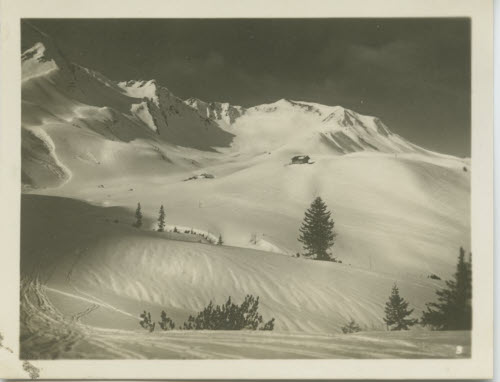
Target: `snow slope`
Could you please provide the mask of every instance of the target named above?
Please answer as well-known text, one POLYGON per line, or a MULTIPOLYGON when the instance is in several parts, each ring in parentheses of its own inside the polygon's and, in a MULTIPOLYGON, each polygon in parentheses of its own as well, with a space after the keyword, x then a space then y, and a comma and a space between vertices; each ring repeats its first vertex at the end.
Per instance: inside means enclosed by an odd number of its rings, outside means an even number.
POLYGON ((470 332, 445 332, 417 331, 401 332, 373 331, 347 335, 324 333, 244 331, 175 331, 149 333, 139 330, 108 329, 91 326, 81 322, 83 318, 96 314, 102 306, 87 299, 77 300, 83 302, 72 315, 62 315, 47 296, 47 290, 40 282, 23 283, 21 303, 22 311, 21 329, 22 333, 21 354, 22 359, 160 359, 234 359, 241 358, 250 359, 351 358, 373 358, 377 359, 392 358, 467 358, 471 356, 470 332), (462 351, 457 353, 459 346, 462 351))
POLYGON ((71 197, 101 205, 123 206, 130 210, 131 217, 137 202, 141 202, 145 216, 154 223, 159 207, 163 203, 167 214, 167 224, 173 226, 191 227, 210 233, 216 237, 221 233, 227 245, 270 250, 290 255, 302 250, 297 238, 304 212, 315 196, 320 195, 332 211, 337 237, 333 250, 334 255, 343 261, 364 268, 395 273, 408 273, 425 276, 434 273, 444 276, 451 275, 455 263, 459 245, 470 248, 469 173, 462 170, 463 163, 459 160, 442 159, 438 164, 414 157, 409 154, 400 154, 397 158, 389 154, 352 154, 340 156, 316 156, 314 165, 287 165, 288 157, 275 154, 264 154, 245 163, 238 160, 204 167, 204 171, 216 175, 214 179, 197 179, 185 182, 188 176, 182 173, 168 173, 152 176, 130 172, 117 178, 111 175, 102 181, 104 188, 98 188, 100 182, 70 183, 58 189, 45 190, 44 194, 71 197), (253 244, 252 236, 257 240, 258 245, 253 244))
MULTIPOLYGON (((359 114, 346 108, 285 99, 269 104, 245 108, 226 103, 206 102, 193 98, 183 101, 155 80, 114 82, 102 74, 69 62, 46 34, 32 28, 22 58, 22 178, 25 195, 23 201, 22 271, 26 290, 50 308, 24 301, 25 331, 34 333, 43 324, 69 320, 68 341, 84 338, 87 330, 135 330, 138 313, 146 308, 156 313, 166 308, 179 323, 214 298, 219 303, 230 295, 239 300, 248 292, 261 296, 264 317, 276 316, 278 332, 334 334, 351 316, 369 329, 382 329, 382 308, 394 280, 418 312, 433 296, 440 283, 426 278, 433 273, 447 279, 453 271, 460 245, 470 249, 470 160, 430 152, 393 133, 379 118, 359 114), (317 262, 293 256, 302 249, 296 237, 305 211, 315 197, 320 195, 331 209, 337 235, 333 253, 343 264, 317 262), (226 247, 211 246, 198 236, 153 232, 160 204, 165 206, 167 227, 189 228, 215 239, 222 235, 226 247), (130 227, 138 201, 143 206, 144 230, 130 227), (49 312, 45 323, 29 322, 30 309, 49 312), (310 155, 312 164, 290 164, 294 155, 310 155), (80 324, 85 326, 82 333, 74 330, 80 324)), ((29 347, 37 348, 37 335, 29 347)), ((103 341, 112 341, 106 332, 103 341)))
POLYGON ((214 151, 216 147, 229 145, 233 136, 219 127, 216 122, 206 118, 169 92, 166 88, 155 85, 154 81, 148 81, 146 93, 137 90, 138 85, 117 84, 97 72, 69 62, 53 43, 50 37, 33 28, 28 30, 30 39, 36 42, 22 54, 23 79, 22 84, 22 122, 23 136, 29 137, 23 144, 22 159, 29 165, 23 166, 23 181, 25 185, 36 188, 51 187, 63 184, 69 179, 60 163, 72 173, 93 176, 100 173, 107 174, 116 170, 124 162, 142 163, 144 156, 157 157, 156 161, 146 166, 151 171, 168 171, 172 167, 165 163, 166 151, 179 152, 175 149, 180 146, 186 148, 186 153, 180 155, 179 160, 189 167, 190 159, 189 150, 193 148, 204 151, 214 151), (48 151, 42 148, 50 144, 48 138, 56 147, 42 158, 40 151, 48 151), (43 141, 38 138, 43 134, 32 134, 32 130, 45 132, 43 141), (113 153, 119 151, 119 159, 113 153), (154 155, 155 151, 163 154, 154 155))
POLYGON ((222 233, 226 243, 237 246, 259 248, 292 255, 301 249, 296 239, 299 225, 305 210, 315 196, 321 195, 333 211, 338 237, 334 254, 344 261, 369 268, 420 274, 449 273, 459 246, 470 247, 469 219, 470 174, 468 161, 427 151, 394 134, 376 118, 363 116, 344 108, 284 100, 247 109, 232 120, 211 119, 200 114, 201 101, 183 102, 154 81, 132 81, 116 84, 95 72, 73 65, 74 87, 70 92, 62 85, 69 85, 58 69, 23 81, 23 182, 40 193, 72 197, 106 205, 119 205, 132 209, 139 200, 145 207, 145 214, 152 217, 160 204, 165 204, 171 224, 198 228, 216 235, 222 233), (309 154, 315 163, 311 165, 289 165, 292 155, 309 154), (181 182, 203 172, 214 174, 217 178, 181 182), (105 184, 105 190, 96 187, 105 184))
POLYGON ((419 309, 433 296, 434 288, 440 284, 425 278, 412 278, 369 271, 348 265, 308 260, 248 249, 172 240, 172 234, 135 229, 130 224, 133 219, 125 209, 95 207, 81 202, 55 197, 25 196, 23 202, 22 273, 31 279, 38 277, 45 287, 55 293, 64 293, 90 299, 99 304, 104 301, 118 309, 108 313, 114 313, 113 327, 135 329, 138 314, 144 306, 159 312, 164 306, 179 323, 190 314, 202 309, 211 299, 220 303, 230 295, 238 301, 248 294, 260 295, 264 317, 273 316, 277 319, 276 330, 334 332, 352 316, 369 328, 382 328, 383 305, 393 283, 398 280, 402 291, 419 309))
POLYGON ((338 155, 355 152, 382 152, 389 153, 412 152, 419 152, 424 151, 391 132, 378 118, 361 115, 351 110, 338 106, 328 106, 312 103, 294 101, 283 99, 271 104, 261 105, 246 110, 244 114, 233 123, 232 130, 237 134, 233 146, 240 152, 252 151, 256 152, 265 151, 285 151, 291 154, 320 153, 338 155))
POLYGON ((466 334, 430 336, 419 331, 403 336, 373 333, 344 337, 335 336, 346 322, 354 317, 366 331, 381 330, 384 303, 394 282, 398 283, 401 293, 419 313, 434 296, 434 290, 444 284, 440 281, 372 272, 343 264, 320 262, 246 249, 189 242, 186 236, 135 229, 130 224, 130 214, 125 209, 113 207, 103 208, 66 198, 25 195, 22 206, 21 275, 22 279, 21 320, 21 350, 27 358, 216 358, 248 357, 255 358, 410 357, 445 357, 457 343, 467 349, 469 340, 466 334), (155 318, 164 308, 178 325, 211 301, 221 303, 231 296, 238 302, 247 294, 259 295, 264 319, 274 317, 276 321, 275 331, 269 334, 243 333, 236 336, 222 333, 145 333, 139 326, 139 313, 148 309, 155 318), (240 351, 229 353, 233 343, 238 343, 240 351), (425 353, 420 352, 419 340, 426 344, 425 353), (376 351, 369 344, 375 342, 379 344, 376 351), (192 352, 193 343, 197 343, 198 351, 192 352), (220 350, 213 346, 214 341, 220 344, 220 350))
POLYGON ((47 290, 39 282, 25 283, 22 288, 21 359, 151 359, 235 359, 240 358, 251 359, 348 358, 374 358, 378 359, 391 358, 470 358, 470 332, 432 332, 428 331, 414 332, 365 332, 347 335, 320 333, 305 333, 249 331, 175 331, 149 333, 139 330, 108 329, 87 325, 81 322, 82 318, 95 314, 103 306, 87 301, 77 308, 81 310, 70 316, 66 316, 58 312, 47 296, 47 290), (458 346, 463 350, 457 354, 458 346))
POLYGON ((401 137, 391 132, 387 126, 377 117, 365 116, 340 106, 328 106, 315 103, 282 99, 273 103, 246 108, 225 103, 212 102, 208 103, 195 98, 191 98, 184 102, 204 115, 218 122, 222 127, 236 135, 231 149, 240 152, 252 151, 258 153, 264 151, 285 150, 293 154, 299 154, 304 152, 315 153, 343 154, 363 151, 393 153, 407 153, 411 152, 433 154, 413 144, 401 137))
POLYGON ((145 214, 153 217, 160 203, 167 205, 169 224, 195 227, 216 235, 222 233, 227 244, 258 248, 291 255, 301 250, 296 235, 304 211, 315 196, 321 195, 332 210, 338 234, 335 255, 347 262, 373 269, 388 269, 392 272, 433 273, 449 273, 459 246, 470 247, 470 162, 466 160, 427 151, 394 134, 377 118, 363 115, 341 107, 286 100, 246 109, 226 103, 207 103, 193 98, 184 102, 153 80, 115 83, 99 73, 68 62, 45 35, 35 31, 33 41, 40 40, 24 53, 25 79, 23 83, 23 181, 27 189, 40 193, 77 198, 99 204, 123 206, 130 209, 140 200, 146 208, 145 214), (292 155, 311 155, 313 165, 289 165, 292 155), (184 182, 180 181, 206 172, 217 178, 184 182), (106 190, 96 187, 105 184, 106 190))

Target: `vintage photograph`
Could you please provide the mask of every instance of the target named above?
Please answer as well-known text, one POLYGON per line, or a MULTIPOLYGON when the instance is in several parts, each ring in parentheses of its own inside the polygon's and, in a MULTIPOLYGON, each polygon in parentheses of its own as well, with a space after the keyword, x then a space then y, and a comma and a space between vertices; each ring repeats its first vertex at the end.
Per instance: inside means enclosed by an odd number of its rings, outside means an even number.
POLYGON ((20 358, 25 360, 120 359, 388 359, 471 358, 473 255, 471 247, 471 29, 470 18, 174 19, 27 19, 21 19, 22 113, 21 137, 20 358))

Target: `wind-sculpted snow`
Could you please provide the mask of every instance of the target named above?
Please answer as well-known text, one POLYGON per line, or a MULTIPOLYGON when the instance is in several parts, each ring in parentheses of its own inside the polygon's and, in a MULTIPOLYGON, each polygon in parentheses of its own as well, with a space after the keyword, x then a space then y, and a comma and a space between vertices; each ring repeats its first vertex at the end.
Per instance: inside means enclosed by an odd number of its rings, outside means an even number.
MULTIPOLYGON (((385 334, 357 335, 353 337, 334 337, 349 319, 354 318, 366 330, 383 330, 383 306, 393 282, 397 282, 402 294, 418 312, 433 297, 435 288, 441 285, 439 281, 369 271, 343 264, 314 261, 247 249, 181 241, 182 235, 139 230, 131 226, 127 212, 119 208, 101 208, 68 199, 25 195, 23 199, 21 275, 23 282, 21 306, 22 314, 22 352, 35 358, 64 358, 68 357, 127 358, 154 357, 181 358, 230 357, 224 349, 218 354, 212 346, 198 353, 190 353, 188 344, 221 338, 223 349, 240 340, 246 345, 234 357, 278 358, 299 357, 418 357, 422 355, 412 341, 430 336, 417 331, 402 337, 408 339, 407 352, 385 334), (164 336, 161 332, 148 335, 139 326, 139 313, 146 309, 156 318, 164 308, 178 325, 212 301, 219 304, 230 296, 238 302, 247 294, 259 295, 262 316, 276 319, 275 333, 269 335, 243 334, 232 339, 224 334, 167 334, 169 341, 163 350, 147 351, 148 341, 159 343, 164 336), (280 340, 291 344, 295 341, 304 341, 310 345, 302 349, 279 345, 280 340), (371 352, 370 342, 383 342, 388 338, 379 352, 371 352), (136 339, 119 351, 127 333, 136 339), (342 344, 353 346, 356 350, 347 351, 342 344), (256 348, 258 338, 265 342, 256 348)), ((452 336, 444 342, 457 341, 463 346, 468 342, 452 336)), ((445 356, 436 349, 435 356, 445 356)))
POLYGON ((90 302, 81 305, 82 311, 70 316, 64 316, 53 306, 47 295, 47 288, 36 282, 23 283, 21 306, 21 359, 189 359, 325 359, 341 358, 345 359, 432 358, 469 358, 471 353, 470 333, 457 331, 447 332, 414 331, 408 332, 385 332, 379 331, 346 335, 322 333, 245 331, 174 331, 147 333, 141 330, 108 329, 82 324, 80 319, 98 312, 100 306, 90 302))
MULTIPOLYGON (((100 208, 67 199, 30 196, 23 200, 23 232, 22 275, 31 278, 35 274, 48 288, 77 297, 93 300, 115 318, 112 326, 133 329, 137 323, 129 318, 147 307, 157 313, 164 307, 179 324, 187 315, 201 310, 210 300, 219 303, 231 296, 238 302, 248 293, 260 297, 263 316, 276 317, 276 330, 336 333, 351 316, 367 328, 383 329, 383 305, 393 283, 397 281, 402 292, 415 308, 422 309, 425 302, 433 298, 434 288, 440 284, 425 278, 379 273, 344 264, 322 262, 241 248, 171 240, 176 235, 132 228, 125 210, 114 208, 100 208), (102 302, 109 304, 128 315, 109 310, 102 302), (57 233, 58 241, 50 239, 57 233)), ((61 304, 60 309, 68 309, 72 304, 61 304)))

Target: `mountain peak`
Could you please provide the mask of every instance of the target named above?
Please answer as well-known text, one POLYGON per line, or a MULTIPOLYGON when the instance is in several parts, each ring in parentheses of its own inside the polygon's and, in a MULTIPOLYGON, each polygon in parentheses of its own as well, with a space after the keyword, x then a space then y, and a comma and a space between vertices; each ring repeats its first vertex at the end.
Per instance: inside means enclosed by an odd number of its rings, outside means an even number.
POLYGON ((23 20, 22 52, 22 80, 25 81, 32 78, 45 75, 58 70, 68 76, 71 76, 71 64, 59 49, 51 37, 37 28, 29 22, 23 20))
POLYGON ((206 102, 194 97, 191 97, 184 101, 187 105, 195 109, 203 116, 221 122, 225 123, 227 125, 231 125, 240 117, 246 112, 246 109, 240 106, 232 105, 226 102, 225 103, 217 102, 206 102))
POLYGON ((38 42, 33 45, 33 46, 22 53, 21 57, 21 61, 24 62, 31 59, 35 59, 40 62, 48 60, 45 56, 46 47, 45 46, 42 42, 38 42))
POLYGON ((58 69, 59 67, 54 59, 50 55, 44 43, 38 42, 30 48, 23 52, 21 57, 22 65, 22 77, 23 81, 28 79, 46 74, 58 69))

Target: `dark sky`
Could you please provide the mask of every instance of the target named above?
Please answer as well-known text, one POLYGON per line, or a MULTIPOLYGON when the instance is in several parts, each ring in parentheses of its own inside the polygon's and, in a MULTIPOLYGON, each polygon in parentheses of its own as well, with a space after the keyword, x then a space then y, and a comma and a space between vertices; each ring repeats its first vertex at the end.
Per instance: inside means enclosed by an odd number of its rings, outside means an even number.
POLYGON ((181 98, 195 97, 210 101, 226 101, 237 105, 252 106, 285 98, 345 106, 361 113, 378 116, 395 132, 415 143, 436 151, 462 156, 470 156, 470 26, 469 19, 451 19, 192 19, 130 20, 123 19, 31 20, 33 24, 51 36, 70 60, 99 71, 114 80, 155 79, 181 98))

